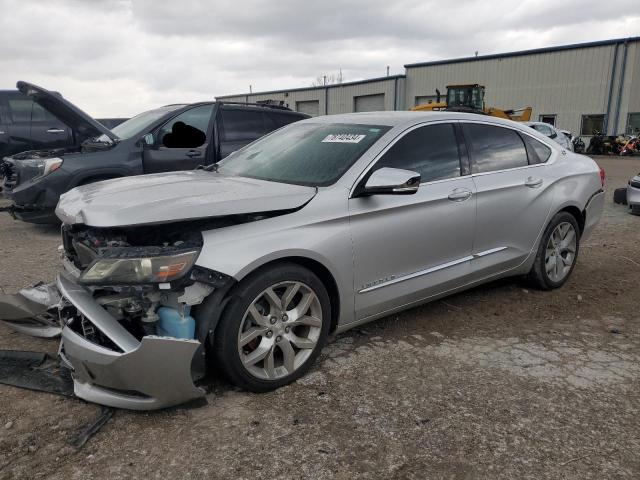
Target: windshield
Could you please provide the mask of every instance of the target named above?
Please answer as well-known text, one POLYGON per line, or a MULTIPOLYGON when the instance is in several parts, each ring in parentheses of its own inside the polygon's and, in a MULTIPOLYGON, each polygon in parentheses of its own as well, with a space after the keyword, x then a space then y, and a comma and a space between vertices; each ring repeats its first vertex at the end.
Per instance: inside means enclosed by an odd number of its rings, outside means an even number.
MULTIPOLYGON (((120 139, 128 139, 138 135, 146 134, 148 129, 157 121, 170 112, 178 109, 184 107, 184 105, 171 105, 144 112, 118 125, 110 130, 120 139)), ((109 138, 105 135, 101 135, 91 141, 100 142, 110 142, 109 138)))
POLYGON ((296 123, 285 127, 235 152, 219 163, 218 171, 222 173, 278 182, 315 186, 324 186, 332 184, 340 178, 352 164, 391 127, 385 126, 346 124, 330 124, 296 123))

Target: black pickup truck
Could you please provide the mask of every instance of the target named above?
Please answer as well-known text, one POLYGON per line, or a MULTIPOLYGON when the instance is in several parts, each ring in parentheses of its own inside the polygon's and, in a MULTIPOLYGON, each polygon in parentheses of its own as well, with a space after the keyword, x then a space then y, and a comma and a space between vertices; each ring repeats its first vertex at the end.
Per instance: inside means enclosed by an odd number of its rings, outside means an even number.
MULTIPOLYGON (((3 208, 17 218, 34 223, 57 223, 54 211, 60 195, 77 186, 113 178, 142 174, 194 169, 200 166, 212 165, 233 152, 262 136, 285 125, 309 117, 277 105, 207 102, 168 105, 142 113, 110 129, 100 123, 57 94, 25 82, 18 82, 17 87, 22 94, 39 106, 39 115, 49 112, 64 125, 71 129, 73 138, 70 147, 65 142, 4 157, 0 163, 0 176, 4 177, 3 194, 12 201, 11 206, 3 208)), ((41 126, 43 136, 49 135, 46 130, 64 128, 50 121, 41 126)))

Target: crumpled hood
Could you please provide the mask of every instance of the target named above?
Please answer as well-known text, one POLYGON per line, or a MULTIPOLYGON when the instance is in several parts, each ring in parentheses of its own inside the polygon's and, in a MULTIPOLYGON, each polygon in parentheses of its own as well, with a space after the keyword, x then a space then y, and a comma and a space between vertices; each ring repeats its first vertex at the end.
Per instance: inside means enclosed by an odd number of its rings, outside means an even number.
POLYGON ((315 196, 316 188, 225 175, 200 170, 136 176, 99 182, 76 188, 62 195, 56 209, 57 216, 66 224, 80 223, 96 227, 112 227, 171 222, 228 215, 287 210, 301 207, 315 196))

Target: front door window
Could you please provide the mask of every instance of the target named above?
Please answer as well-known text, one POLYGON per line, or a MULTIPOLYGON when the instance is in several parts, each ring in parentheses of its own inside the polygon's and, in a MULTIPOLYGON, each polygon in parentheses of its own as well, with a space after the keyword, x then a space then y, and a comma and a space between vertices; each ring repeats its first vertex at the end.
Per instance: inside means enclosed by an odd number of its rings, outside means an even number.
POLYGON ((168 148, 197 148, 207 143, 207 135, 208 127, 211 116, 213 105, 209 104, 194 108, 182 113, 163 126, 160 130, 158 137, 161 146, 168 148))

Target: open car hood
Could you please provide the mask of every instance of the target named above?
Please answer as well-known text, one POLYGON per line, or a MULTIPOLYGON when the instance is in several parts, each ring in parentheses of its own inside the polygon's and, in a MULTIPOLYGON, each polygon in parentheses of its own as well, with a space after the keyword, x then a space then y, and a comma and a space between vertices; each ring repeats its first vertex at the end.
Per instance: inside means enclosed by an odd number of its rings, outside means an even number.
POLYGON ((59 94, 49 91, 41 87, 22 81, 18 81, 16 85, 17 89, 23 94, 28 96, 41 106, 50 112, 67 125, 76 133, 76 138, 81 142, 87 139, 105 134, 112 140, 116 140, 119 138, 112 132, 90 116, 65 99, 59 94))
POLYGON ((57 216, 66 224, 83 224, 96 227, 113 227, 163 223, 221 216, 295 209, 303 206, 315 196, 317 188, 286 184, 233 176, 201 170, 135 176, 99 182, 76 188, 62 195, 56 209, 57 216))

